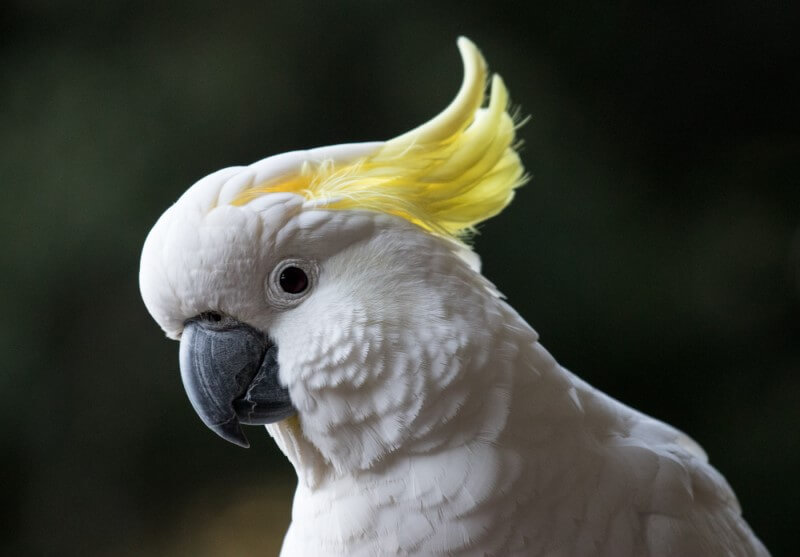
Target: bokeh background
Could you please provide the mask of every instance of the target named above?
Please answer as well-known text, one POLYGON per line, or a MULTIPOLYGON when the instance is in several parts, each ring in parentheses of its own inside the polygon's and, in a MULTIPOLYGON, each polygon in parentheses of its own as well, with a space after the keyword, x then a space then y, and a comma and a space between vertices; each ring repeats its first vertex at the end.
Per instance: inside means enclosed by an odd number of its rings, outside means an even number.
POLYGON ((800 124, 797 88, 799 9, 793 2, 695 3, 690 9, 634 3, 370 2, 174 2, 6 0, 0 4, 0 256, 3 317, 0 321, 0 552, 4 555, 275 555, 289 517, 293 472, 265 433, 250 430, 250 451, 220 441, 199 422, 184 395, 177 369, 177 343, 166 340, 146 313, 137 290, 138 257, 145 235, 160 213, 194 181, 216 169, 296 148, 393 137, 439 112, 457 91, 461 69, 454 40, 461 33, 473 38, 510 87, 513 100, 530 119, 520 132, 531 180, 504 215, 485 224, 476 242, 486 270, 560 361, 599 388, 692 434, 736 489, 750 523, 777 556, 796 549, 797 502, 800 497, 800 234, 800 124))

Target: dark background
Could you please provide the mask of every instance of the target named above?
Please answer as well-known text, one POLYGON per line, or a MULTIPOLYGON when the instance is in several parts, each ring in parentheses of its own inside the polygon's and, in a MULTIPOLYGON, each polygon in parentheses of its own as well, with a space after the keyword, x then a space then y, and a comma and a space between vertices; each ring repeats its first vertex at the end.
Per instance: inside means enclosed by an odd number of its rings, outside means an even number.
POLYGON ((140 246, 155 220, 192 182, 223 166, 246 163, 289 149, 392 137, 435 115, 456 94, 461 70, 454 38, 464 33, 478 44, 530 121, 521 131, 524 163, 533 178, 503 215, 485 224, 476 242, 487 274, 541 334, 544 345, 566 366, 615 397, 687 431, 700 442, 735 488, 750 524, 777 556, 795 549, 800 460, 800 303, 800 188, 800 128, 796 80, 800 47, 797 3, 748 2, 696 3, 690 8, 575 2, 508 4, 337 2, 60 2, 6 0, 0 6, 0 218, 2 293, 0 400, 0 553, 7 555, 273 555, 288 521, 293 472, 265 433, 251 429, 249 452, 225 443, 206 430, 187 403, 177 371, 177 344, 166 340, 140 303, 137 280, 140 246))

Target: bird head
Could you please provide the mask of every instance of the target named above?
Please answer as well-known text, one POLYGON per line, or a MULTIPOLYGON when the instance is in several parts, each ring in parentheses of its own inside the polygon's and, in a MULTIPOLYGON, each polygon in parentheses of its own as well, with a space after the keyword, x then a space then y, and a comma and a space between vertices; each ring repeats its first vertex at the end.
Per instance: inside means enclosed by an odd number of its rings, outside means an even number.
POLYGON ((514 147, 515 124, 508 111, 508 94, 500 77, 493 76, 488 102, 483 108, 487 71, 483 58, 473 43, 462 37, 457 41, 464 65, 464 80, 456 97, 444 111, 425 124, 389 141, 339 145, 276 155, 247 166, 222 169, 200 180, 160 217, 145 242, 140 267, 140 289, 148 311, 170 338, 180 340, 180 373, 192 405, 205 424, 222 437, 241 446, 249 445, 240 424, 264 424, 295 465, 310 458, 339 473, 371 467, 401 447, 431 446, 458 440, 436 433, 458 413, 465 422, 503 421, 502 411, 492 406, 490 376, 466 386, 463 367, 479 370, 488 366, 484 352, 495 349, 491 333, 503 323, 490 299, 497 300, 495 289, 479 274, 479 259, 463 241, 478 223, 503 210, 524 178, 514 147))

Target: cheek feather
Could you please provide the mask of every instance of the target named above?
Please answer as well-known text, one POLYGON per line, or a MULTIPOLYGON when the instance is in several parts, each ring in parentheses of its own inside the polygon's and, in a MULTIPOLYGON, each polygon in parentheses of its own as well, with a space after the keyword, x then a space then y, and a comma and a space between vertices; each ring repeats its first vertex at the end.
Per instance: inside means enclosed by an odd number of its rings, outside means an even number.
POLYGON ((304 435, 338 471, 369 467, 400 447, 415 451, 478 437, 493 437, 504 421, 508 400, 487 386, 496 370, 475 369, 486 377, 478 381, 480 394, 467 386, 463 368, 486 364, 487 359, 469 347, 473 340, 483 344, 478 350, 493 349, 489 338, 500 316, 481 300, 497 300, 474 276, 474 272, 450 249, 450 244, 422 233, 417 228, 404 225, 366 244, 357 246, 321 265, 320 286, 302 305, 277 318, 272 329, 280 348, 278 357, 293 399, 298 406, 304 435), (468 427, 457 435, 449 431, 448 423, 463 422, 468 427), (479 402, 481 396, 497 404, 492 417, 489 406, 479 402))

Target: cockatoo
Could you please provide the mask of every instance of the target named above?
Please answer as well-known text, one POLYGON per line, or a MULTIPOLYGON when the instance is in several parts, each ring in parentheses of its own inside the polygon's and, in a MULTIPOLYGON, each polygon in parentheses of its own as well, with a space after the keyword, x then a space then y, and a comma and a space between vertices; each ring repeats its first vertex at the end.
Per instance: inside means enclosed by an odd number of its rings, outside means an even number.
POLYGON ((752 556, 769 554, 744 521, 734 493, 697 443, 676 429, 608 397, 560 366, 539 342, 537 334, 481 274, 478 257, 463 240, 478 224, 504 209, 524 179, 504 82, 494 74, 485 108, 486 63, 469 39, 458 39, 465 75, 456 97, 441 114, 419 127, 388 141, 338 145, 276 155, 247 166, 226 168, 201 179, 161 216, 144 242, 139 282, 146 308, 169 337, 180 340, 180 373, 191 403, 205 425, 230 442, 248 446, 240 424, 263 424, 296 469, 298 483, 282 556, 474 555, 577 556, 752 556))

